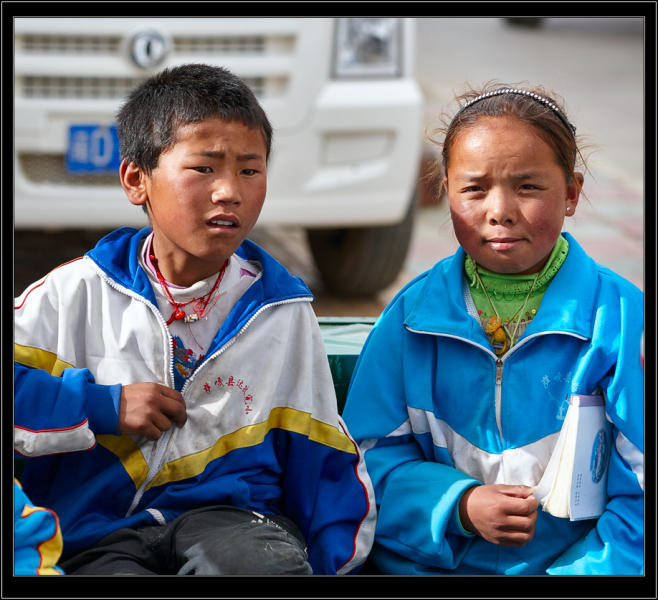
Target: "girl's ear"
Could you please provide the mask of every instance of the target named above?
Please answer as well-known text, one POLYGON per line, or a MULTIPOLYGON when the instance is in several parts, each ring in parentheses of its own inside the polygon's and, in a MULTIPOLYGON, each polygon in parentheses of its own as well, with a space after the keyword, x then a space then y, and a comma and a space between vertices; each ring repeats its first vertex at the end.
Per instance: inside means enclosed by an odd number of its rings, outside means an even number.
POLYGON ((447 176, 443 178, 442 184, 445 190, 446 195, 448 195, 448 181, 447 176))
POLYGON ((142 205, 146 203, 148 199, 146 187, 146 177, 145 173, 131 162, 129 163, 124 159, 121 164, 119 172, 121 184, 130 202, 134 205, 142 205))
POLYGON ((575 214, 582 186, 584 182, 584 178, 583 174, 579 172, 574 173, 575 179, 576 180, 567 185, 567 195, 565 205, 565 216, 572 216, 575 214))

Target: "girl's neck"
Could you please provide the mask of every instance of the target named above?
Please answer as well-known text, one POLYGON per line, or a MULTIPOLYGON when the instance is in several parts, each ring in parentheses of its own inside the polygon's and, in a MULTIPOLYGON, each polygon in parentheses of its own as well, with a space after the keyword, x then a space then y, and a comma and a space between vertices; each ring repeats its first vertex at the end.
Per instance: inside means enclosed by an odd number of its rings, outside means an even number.
POLYGON ((488 291, 498 296, 505 294, 519 294, 528 293, 533 282, 537 279, 532 292, 533 296, 544 292, 566 258, 568 252, 569 244, 563 236, 559 237, 546 263, 539 273, 538 278, 536 273, 522 275, 501 273, 487 270, 476 264, 468 254, 464 267, 472 287, 477 291, 477 285, 475 275, 475 268, 488 291))

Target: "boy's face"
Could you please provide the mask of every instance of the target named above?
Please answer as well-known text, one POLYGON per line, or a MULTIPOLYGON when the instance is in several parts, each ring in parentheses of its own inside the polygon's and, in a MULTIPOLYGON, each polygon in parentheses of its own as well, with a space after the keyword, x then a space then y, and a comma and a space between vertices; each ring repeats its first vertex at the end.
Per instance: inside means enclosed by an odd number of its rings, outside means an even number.
POLYGON ((183 126, 178 131, 178 141, 168 150, 160 156, 157 167, 150 176, 144 176, 144 194, 136 204, 147 203, 154 234, 154 251, 164 278, 177 285, 188 286, 219 271, 225 260, 232 255, 252 230, 260 214, 266 194, 266 147, 261 131, 247 127, 238 121, 227 122, 218 118, 214 118, 183 126))

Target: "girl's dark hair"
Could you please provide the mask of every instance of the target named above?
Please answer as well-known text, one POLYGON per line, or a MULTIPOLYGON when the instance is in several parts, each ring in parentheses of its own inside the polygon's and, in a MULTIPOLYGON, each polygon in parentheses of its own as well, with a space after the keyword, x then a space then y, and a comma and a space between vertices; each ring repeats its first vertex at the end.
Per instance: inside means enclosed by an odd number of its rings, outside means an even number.
POLYGON ((218 118, 228 121, 238 121, 250 128, 258 128, 262 133, 266 148, 266 159, 269 159, 273 134, 272 127, 265 113, 250 88, 240 79, 225 68, 203 64, 186 64, 164 70, 150 77, 130 92, 116 116, 121 158, 132 163, 149 176, 157 166, 160 155, 176 143, 178 132, 181 126, 211 118, 218 118))
MULTIPOLYGON (((446 109, 439 115, 439 125, 434 127, 430 124, 426 130, 427 139, 441 148, 441 153, 434 162, 428 177, 440 182, 446 176, 451 156, 451 150, 455 141, 462 132, 475 126, 481 117, 513 117, 528 125, 532 126, 536 132, 554 151, 557 163, 561 166, 569 183, 574 182, 579 185, 575 177, 576 166, 588 172, 586 161, 581 152, 581 137, 572 133, 553 109, 543 103, 525 95, 510 93, 491 96, 478 101, 459 113, 462 107, 475 98, 502 88, 521 89, 538 95, 554 104, 564 117, 568 119, 563 100, 558 94, 540 86, 529 86, 525 83, 510 85, 491 80, 479 88, 469 86, 466 92, 454 96, 458 107, 452 110, 446 109)), ((445 193, 444 185, 440 185, 440 195, 445 193)))

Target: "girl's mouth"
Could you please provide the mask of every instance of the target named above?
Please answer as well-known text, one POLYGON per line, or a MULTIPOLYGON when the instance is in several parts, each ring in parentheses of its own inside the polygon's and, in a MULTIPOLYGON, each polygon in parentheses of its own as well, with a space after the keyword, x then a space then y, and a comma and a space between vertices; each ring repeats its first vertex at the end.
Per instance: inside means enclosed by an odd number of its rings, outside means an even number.
POLYGON ((518 246, 524 239, 510 238, 496 238, 487 241, 491 248, 496 251, 501 251, 510 250, 518 246))

